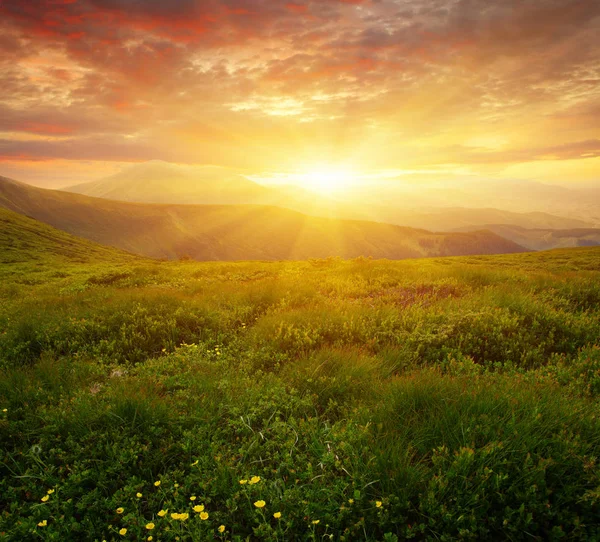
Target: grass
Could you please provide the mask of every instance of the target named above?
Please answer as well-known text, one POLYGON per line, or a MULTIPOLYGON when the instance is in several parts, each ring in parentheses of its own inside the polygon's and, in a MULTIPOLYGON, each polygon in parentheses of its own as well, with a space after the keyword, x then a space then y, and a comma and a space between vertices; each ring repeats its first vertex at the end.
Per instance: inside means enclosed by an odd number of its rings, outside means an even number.
POLYGON ((303 262, 237 263, 154 262, 123 256, 116 252, 87 254, 85 262, 34 258, 14 258, 0 269, 0 540, 273 540, 598 540, 600 527, 600 249, 586 248, 517 255, 435 259, 403 262, 329 259, 303 262))

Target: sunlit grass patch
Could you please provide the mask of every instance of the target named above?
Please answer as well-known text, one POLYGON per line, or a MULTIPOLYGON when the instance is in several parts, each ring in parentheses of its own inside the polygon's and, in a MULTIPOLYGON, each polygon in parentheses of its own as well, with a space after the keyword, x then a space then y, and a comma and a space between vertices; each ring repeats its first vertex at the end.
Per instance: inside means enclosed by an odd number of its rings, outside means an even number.
POLYGON ((344 540, 523 539, 525 532, 538 539, 593 540, 600 537, 599 418, 599 315, 596 264, 600 251, 580 250, 547 254, 396 262, 370 260, 258 263, 106 263, 10 274, 0 310, 0 531, 6 540, 194 540, 344 540))

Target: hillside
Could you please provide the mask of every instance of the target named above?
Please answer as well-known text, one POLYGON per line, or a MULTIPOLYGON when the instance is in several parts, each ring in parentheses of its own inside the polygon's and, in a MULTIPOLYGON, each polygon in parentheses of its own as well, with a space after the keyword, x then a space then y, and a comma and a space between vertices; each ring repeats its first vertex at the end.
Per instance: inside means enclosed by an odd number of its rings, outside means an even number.
POLYGON ((140 258, 119 250, 79 238, 35 220, 0 207, 0 264, 28 263, 35 262, 56 265, 70 263, 129 262, 140 260, 140 258))
POLYGON ((480 227, 467 227, 458 229, 455 231, 470 232, 483 229, 493 232, 522 246, 532 250, 546 250, 556 248, 562 248, 592 246, 600 245, 600 229, 596 228, 547 229, 541 228, 525 228, 507 224, 487 224, 480 227))
POLYGON ((423 228, 435 231, 460 231, 459 228, 476 227, 480 229, 486 229, 489 224, 501 224, 515 226, 522 228, 555 229, 590 228, 593 224, 578 219, 562 217, 542 212, 519 213, 492 208, 471 208, 457 207, 433 209, 427 212, 408 212, 388 211, 387 215, 391 222, 411 227, 423 228))
POLYGON ((436 233, 379 223, 310 217, 294 211, 274 207, 251 205, 164 205, 120 202, 34 187, 6 179, 0 179, 0 206, 31 217, 78 236, 146 256, 172 259, 186 256, 200 260, 270 260, 320 258, 335 256, 350 258, 361 256, 394 259, 417 257, 522 252, 526 249, 491 232, 453 233, 436 233))

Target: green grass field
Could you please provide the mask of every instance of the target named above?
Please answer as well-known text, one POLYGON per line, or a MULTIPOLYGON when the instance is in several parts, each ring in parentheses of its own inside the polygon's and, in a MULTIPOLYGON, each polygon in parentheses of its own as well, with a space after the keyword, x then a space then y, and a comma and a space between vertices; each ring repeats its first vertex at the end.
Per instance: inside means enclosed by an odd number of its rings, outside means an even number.
POLYGON ((6 257, 0 267, 0 541, 207 540, 600 540, 600 249, 573 249, 531 254, 403 261, 321 260, 293 263, 221 263, 157 262, 126 256, 116 251, 96 252, 82 262, 79 246, 54 255, 41 236, 27 250, 36 257, 6 257))

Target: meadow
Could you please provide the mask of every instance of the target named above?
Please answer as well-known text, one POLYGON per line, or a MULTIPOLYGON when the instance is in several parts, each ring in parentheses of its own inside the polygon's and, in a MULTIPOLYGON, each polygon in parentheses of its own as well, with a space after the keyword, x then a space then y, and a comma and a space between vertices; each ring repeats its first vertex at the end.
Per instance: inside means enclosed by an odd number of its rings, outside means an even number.
POLYGON ((46 252, 31 260, 11 256, 0 268, 0 541, 214 540, 343 540, 600 540, 600 248, 586 248, 511 255, 397 261, 329 258, 297 262, 202 263, 154 261, 120 255, 82 257, 58 259, 46 252))

